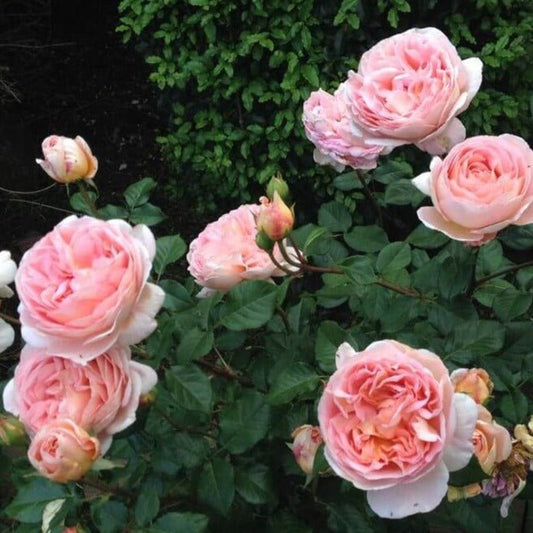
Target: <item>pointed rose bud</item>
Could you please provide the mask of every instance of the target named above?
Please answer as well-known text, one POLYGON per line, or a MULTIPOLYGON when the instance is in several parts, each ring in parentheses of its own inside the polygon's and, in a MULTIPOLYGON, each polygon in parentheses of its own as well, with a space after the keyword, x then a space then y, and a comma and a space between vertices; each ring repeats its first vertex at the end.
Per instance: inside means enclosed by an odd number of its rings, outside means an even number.
POLYGON ((257 225, 258 231, 263 231, 272 241, 279 241, 288 235, 292 230, 294 223, 294 215, 292 209, 288 207, 276 190, 272 202, 266 197, 260 197, 261 206, 257 221, 257 225))
POLYGON ((320 430, 317 426, 307 424, 299 427, 294 430, 291 435, 293 442, 291 446, 295 459, 299 466, 306 474, 311 475, 313 474, 313 466, 316 453, 323 441, 320 430))
POLYGON ((98 440, 92 437, 82 428, 69 419, 58 419, 41 428, 35 435, 28 450, 28 457, 31 463, 42 475, 55 482, 64 483, 80 479, 91 467, 100 454, 100 444, 98 440))
POLYGON ((36 159, 36 161, 50 177, 61 183, 70 183, 80 179, 88 179, 94 177, 98 168, 98 161, 93 155, 89 146, 83 138, 78 136, 74 139, 61 136, 53 135, 46 138, 42 144, 44 159, 36 159))
POLYGON ((278 174, 272 177, 269 182, 266 189, 267 196, 270 200, 274 200, 274 194, 277 192, 279 195, 285 202, 290 203, 290 191, 288 185, 284 179, 280 176, 282 175, 278 173, 278 174))
POLYGON ((0 445, 13 446, 23 446, 26 442, 26 433, 24 425, 15 417, 7 415, 0 415, 0 445))
POLYGON ((484 404, 489 398, 492 392, 494 386, 488 373, 483 368, 474 368, 470 369, 462 368, 454 371, 450 375, 455 391, 467 394, 474 399, 475 402, 479 404, 484 404))

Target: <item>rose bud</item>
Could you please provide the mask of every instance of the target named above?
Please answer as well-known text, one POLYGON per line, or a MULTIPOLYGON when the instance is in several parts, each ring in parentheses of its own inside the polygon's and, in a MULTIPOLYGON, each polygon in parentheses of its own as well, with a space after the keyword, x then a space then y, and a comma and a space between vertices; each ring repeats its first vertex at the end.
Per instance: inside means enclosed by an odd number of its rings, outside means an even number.
POLYGON ((461 392, 467 394, 474 399, 475 402, 479 404, 484 404, 489 398, 492 392, 494 386, 489 375, 484 369, 478 368, 467 369, 465 368, 454 370, 450 375, 452 383, 454 386, 455 392, 461 392))
POLYGON ((282 199, 286 202, 290 202, 290 193, 288 185, 283 179, 279 173, 272 177, 267 185, 266 189, 267 197, 272 200, 274 198, 274 194, 277 192, 282 199))
POLYGON ((42 475, 55 482, 64 483, 80 479, 91 467, 100 454, 100 445, 98 440, 92 437, 83 429, 68 419, 58 419, 42 427, 33 438, 28 451, 28 457, 31 463, 42 475))
POLYGON ((98 168, 98 161, 93 155, 89 146, 83 138, 78 136, 74 139, 61 136, 53 135, 46 138, 42 144, 44 159, 36 159, 36 161, 50 177, 61 183, 70 183, 80 179, 88 179, 94 177, 98 168))
POLYGON ((268 237, 274 241, 279 241, 289 234, 292 230, 294 223, 294 215, 292 209, 288 207, 276 190, 272 202, 266 197, 260 198, 261 206, 257 222, 258 231, 263 231, 268 237))
POLYGON ((292 432, 291 436, 294 440, 291 446, 295 459, 299 466, 306 474, 311 475, 313 474, 313 465, 316 453, 323 441, 320 430, 317 426, 306 424, 297 428, 292 432))

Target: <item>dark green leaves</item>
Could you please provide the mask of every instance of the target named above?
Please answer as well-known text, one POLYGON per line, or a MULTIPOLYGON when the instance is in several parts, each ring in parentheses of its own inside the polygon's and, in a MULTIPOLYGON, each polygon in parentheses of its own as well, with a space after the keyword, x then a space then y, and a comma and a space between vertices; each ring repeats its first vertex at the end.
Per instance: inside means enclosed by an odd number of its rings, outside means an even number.
POLYGON ((185 253, 187 249, 187 246, 183 240, 179 235, 172 235, 158 238, 156 242, 156 254, 154 260, 153 267, 155 272, 160 275, 165 271, 166 267, 181 258, 185 253))
POLYGON ((234 472, 231 464, 221 458, 215 457, 208 463, 204 467, 198 479, 198 487, 197 491, 198 497, 201 501, 219 513, 223 515, 227 514, 234 498, 235 490, 234 472))
POLYGON ((210 413, 212 406, 212 393, 210 381, 204 373, 195 366, 187 365, 188 366, 177 365, 172 367, 166 374, 166 381, 172 397, 178 406, 194 411, 199 411, 205 413, 210 413))

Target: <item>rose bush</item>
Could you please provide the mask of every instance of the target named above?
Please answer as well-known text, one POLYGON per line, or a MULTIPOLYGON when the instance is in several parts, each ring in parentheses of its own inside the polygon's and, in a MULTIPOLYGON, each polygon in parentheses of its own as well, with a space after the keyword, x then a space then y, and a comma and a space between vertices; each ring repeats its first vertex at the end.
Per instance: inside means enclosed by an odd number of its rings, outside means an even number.
POLYGON ((481 136, 469 138, 453 148, 443 161, 437 157, 432 160, 429 171, 420 175, 413 180, 413 184, 432 199, 433 207, 422 207, 417 212, 419 218, 428 227, 442 232, 453 239, 475 245, 481 245, 495 238, 497 232, 511 224, 522 225, 533 223, 533 152, 524 140, 514 135, 505 134, 498 136, 481 136))
POLYGON ((139 342, 157 327, 154 317, 162 305, 164 294, 160 288, 147 281, 155 252, 155 240, 149 229, 142 225, 133 227, 121 220, 102 221, 89 217, 72 216, 65 219, 23 255, 15 280, 17 291, 21 302, 19 308, 22 335, 27 342, 50 353, 84 363, 103 353, 116 343, 123 345, 139 342))
POLYGON ((367 491, 368 503, 379 516, 387 518, 401 518, 415 513, 428 512, 436 508, 446 494, 449 472, 461 469, 468 464, 472 453, 472 437, 477 415, 475 403, 465 395, 454 392, 448 371, 438 356, 426 350, 416 350, 395 341, 386 340, 373 343, 360 353, 347 344, 342 344, 337 351, 337 370, 328 381, 318 407, 318 416, 325 445, 325 457, 336 474, 353 483, 356 487, 367 491))
POLYGON ((32 435, 38 432, 40 428, 60 418, 67 418, 82 428, 98 437, 102 455, 106 452, 111 443, 112 435, 126 428, 134 422, 140 396, 146 393, 156 385, 157 376, 154 370, 147 366, 131 360, 130 348, 126 347, 116 346, 83 365, 74 362, 69 359, 48 354, 42 350, 26 346, 22 350, 20 362, 15 369, 15 377, 4 387, 3 400, 5 409, 18 417, 32 435))

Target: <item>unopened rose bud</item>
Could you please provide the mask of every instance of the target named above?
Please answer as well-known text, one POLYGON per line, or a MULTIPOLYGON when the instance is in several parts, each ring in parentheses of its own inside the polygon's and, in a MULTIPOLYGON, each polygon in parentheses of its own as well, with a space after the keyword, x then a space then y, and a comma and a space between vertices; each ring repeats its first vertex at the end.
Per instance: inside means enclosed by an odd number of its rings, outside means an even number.
POLYGON ((488 400, 492 392, 494 386, 488 373, 483 368, 476 368, 470 369, 463 368, 453 371, 450 375, 455 391, 467 394, 473 398, 476 403, 483 404, 488 400))
POLYGON ((42 427, 35 435, 28 450, 28 457, 32 465, 44 476, 55 482, 64 483, 80 479, 91 467, 100 454, 100 444, 98 439, 92 437, 82 428, 78 426, 70 419, 58 419, 42 427))
POLYGON ((98 168, 98 161, 93 155, 89 146, 83 138, 78 136, 74 139, 61 136, 53 135, 46 138, 42 144, 44 159, 36 159, 36 161, 50 177, 61 183, 70 183, 80 179, 87 179, 91 178, 95 175, 98 168))
POLYGON ((448 486, 447 497, 448 502, 454 502, 474 497, 484 492, 480 483, 474 483, 469 485, 461 487, 448 486))
POLYGON ((283 179, 279 173, 277 175, 272 177, 269 182, 266 188, 266 192, 267 196, 270 200, 274 200, 274 194, 277 192, 279 195, 285 202, 290 203, 290 191, 287 183, 283 179))
POLYGON ((313 474, 313 466, 316 453, 323 441, 320 430, 317 426, 307 424, 299 427, 294 430, 291 435, 293 442, 291 447, 296 461, 301 469, 307 474, 309 475, 313 474))
POLYGON ((24 425, 15 417, 7 415, 0 415, 0 445, 13 446, 21 446, 25 444, 26 440, 26 433, 24 425))
POLYGON ((262 231, 273 241, 279 241, 288 235, 292 230, 294 223, 294 215, 292 209, 287 206, 276 191, 272 201, 265 197, 261 197, 261 209, 257 219, 257 225, 258 231, 262 231))

